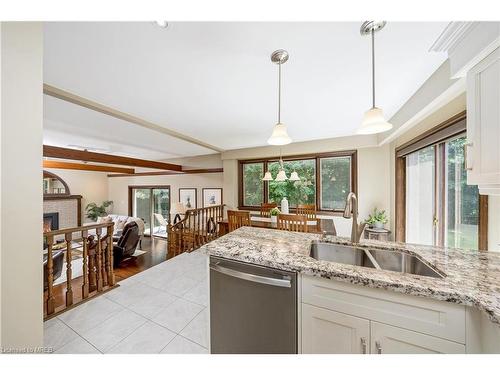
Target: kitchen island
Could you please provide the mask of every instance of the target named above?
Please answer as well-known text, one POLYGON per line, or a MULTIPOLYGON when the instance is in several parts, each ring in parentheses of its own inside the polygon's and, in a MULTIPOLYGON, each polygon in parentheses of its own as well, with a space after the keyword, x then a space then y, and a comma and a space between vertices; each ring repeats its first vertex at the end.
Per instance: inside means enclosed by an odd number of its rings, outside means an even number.
POLYGON ((202 250, 213 256, 286 271, 298 272, 298 352, 350 352, 345 348, 351 348, 353 352, 398 352, 397 341, 406 341, 405 345, 400 346, 401 352, 500 352, 500 254, 454 249, 374 241, 362 241, 357 247, 401 252, 415 255, 445 277, 430 277, 313 259, 310 255, 311 244, 316 241, 340 244, 350 244, 345 238, 315 234, 291 232, 247 227, 243 227, 204 246, 202 250), (329 343, 330 335, 341 334, 351 341, 323 350, 325 342, 329 343), (349 327, 348 332, 344 332, 336 326, 349 327), (390 339, 400 333, 402 337, 390 339), (408 346, 413 339, 415 345, 408 346))

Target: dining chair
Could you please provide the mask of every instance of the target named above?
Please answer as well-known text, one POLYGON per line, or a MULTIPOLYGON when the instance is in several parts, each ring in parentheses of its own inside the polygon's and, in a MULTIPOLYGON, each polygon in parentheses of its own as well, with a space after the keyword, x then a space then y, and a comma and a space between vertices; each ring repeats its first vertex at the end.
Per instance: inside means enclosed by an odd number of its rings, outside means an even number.
POLYGON ((243 226, 250 226, 250 211, 243 211, 229 210, 227 211, 228 217, 228 231, 231 232, 243 226))
POLYGON ((277 204, 275 203, 262 203, 260 209, 260 213, 261 217, 270 217, 270 210, 273 208, 277 207, 277 204))
POLYGON ((307 232, 307 218, 305 215, 285 214, 279 214, 277 220, 277 225, 278 229, 282 230, 291 231, 303 232, 307 232))
POLYGON ((317 219, 316 208, 315 204, 298 204, 297 209, 297 214, 300 215, 304 215, 306 216, 308 220, 315 220, 317 219))

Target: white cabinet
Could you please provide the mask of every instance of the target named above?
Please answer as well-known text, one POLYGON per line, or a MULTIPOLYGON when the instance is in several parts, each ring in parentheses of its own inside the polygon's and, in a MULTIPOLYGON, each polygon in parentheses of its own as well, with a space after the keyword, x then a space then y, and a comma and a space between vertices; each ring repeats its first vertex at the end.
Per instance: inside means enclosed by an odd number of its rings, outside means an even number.
MULTIPOLYGON (((300 299, 301 316, 300 325, 302 353, 315 354, 327 353, 331 354, 366 353, 466 353, 466 310, 464 306, 425 298, 412 296, 310 276, 302 276, 300 299)), ((481 350, 476 344, 477 352, 481 350)), ((492 336, 497 338, 497 332, 492 336)))
POLYGON ((468 140, 466 164, 468 184, 477 185, 481 194, 500 195, 500 48, 499 47, 467 72, 467 136, 468 140))
POLYGON ((376 322, 371 322, 371 354, 432 354, 443 353, 458 354, 465 354, 465 345, 416 332, 376 322))
POLYGON ((370 332, 370 324, 369 320, 359 318, 349 315, 302 303, 302 353, 307 354, 365 354, 369 352, 370 332))

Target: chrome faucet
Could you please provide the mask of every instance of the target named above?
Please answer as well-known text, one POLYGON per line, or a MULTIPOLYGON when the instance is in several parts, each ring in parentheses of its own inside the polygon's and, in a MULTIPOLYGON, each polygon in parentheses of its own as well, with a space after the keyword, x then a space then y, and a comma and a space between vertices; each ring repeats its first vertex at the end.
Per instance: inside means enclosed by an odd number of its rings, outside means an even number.
POLYGON ((352 191, 347 195, 346 204, 343 216, 345 218, 352 218, 351 243, 358 244, 362 233, 365 227, 366 223, 362 223, 358 224, 358 201, 356 196, 352 191))

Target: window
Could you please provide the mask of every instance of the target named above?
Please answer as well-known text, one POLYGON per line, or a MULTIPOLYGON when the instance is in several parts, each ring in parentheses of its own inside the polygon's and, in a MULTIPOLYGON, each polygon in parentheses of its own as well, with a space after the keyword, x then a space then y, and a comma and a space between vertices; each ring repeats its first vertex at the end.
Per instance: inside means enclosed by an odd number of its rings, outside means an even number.
POLYGON ((263 191, 264 183, 262 180, 264 173, 264 167, 263 163, 248 163, 243 165, 243 206, 259 206, 263 202, 264 196, 263 191))
MULTIPOLYGON (((314 158, 307 160, 302 160, 284 161, 284 168, 288 177, 295 170, 301 179, 300 181, 285 181, 283 182, 269 181, 268 196, 268 202, 275 202, 279 204, 284 197, 287 197, 290 207, 295 207, 299 204, 315 204, 316 200, 316 162, 314 158)), ((267 169, 271 172, 272 176, 276 176, 279 170, 279 162, 270 162, 267 169)))
POLYGON ((487 221, 481 218, 480 212, 487 209, 487 197, 480 196, 477 186, 467 185, 464 161, 464 147, 466 142, 465 127, 465 114, 461 114, 396 150, 396 240, 422 244, 472 249, 487 250, 487 221))
POLYGON ((351 157, 329 157, 329 158, 320 158, 320 171, 321 177, 320 192, 321 196, 320 205, 319 204, 321 210, 340 210, 344 209, 347 196, 351 190, 351 157))
POLYGON ((239 194, 239 206, 243 209, 256 209, 264 202, 275 202, 279 204, 283 197, 287 197, 291 208, 295 208, 299 204, 315 204, 319 211, 343 211, 347 195, 351 191, 356 192, 355 170, 356 166, 356 151, 348 151, 322 155, 310 155, 302 157, 293 157, 283 158, 284 168, 288 178, 294 170, 300 176, 300 181, 286 181, 282 182, 270 181, 266 182, 262 181, 264 173, 268 170, 274 178, 277 174, 280 166, 278 159, 250 160, 240 161, 239 194))

